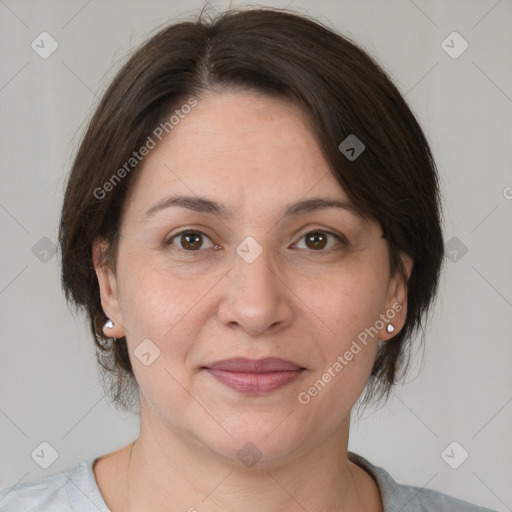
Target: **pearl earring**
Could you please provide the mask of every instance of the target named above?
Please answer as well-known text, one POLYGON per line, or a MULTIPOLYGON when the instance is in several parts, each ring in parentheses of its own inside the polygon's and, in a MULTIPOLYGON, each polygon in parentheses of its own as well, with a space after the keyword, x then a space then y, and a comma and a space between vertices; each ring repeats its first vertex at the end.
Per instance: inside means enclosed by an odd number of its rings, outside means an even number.
POLYGON ((389 334, 390 333, 394 332, 395 329, 393 325, 391 323, 386 326, 386 330, 389 334))
POLYGON ((108 319, 103 328, 104 330, 107 329, 113 329, 114 327, 114 322, 110 319, 108 319))

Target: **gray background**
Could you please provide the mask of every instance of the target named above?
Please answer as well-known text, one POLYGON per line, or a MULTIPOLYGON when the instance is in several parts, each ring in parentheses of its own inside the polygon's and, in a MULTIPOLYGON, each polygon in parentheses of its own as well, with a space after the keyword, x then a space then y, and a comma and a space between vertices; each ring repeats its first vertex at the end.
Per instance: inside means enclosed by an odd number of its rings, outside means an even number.
MULTIPOLYGON (((388 470, 400 482, 433 488, 501 511, 512 510, 512 379, 511 364, 512 262, 511 81, 512 4, 511 0, 451 1, 351 1, 265 2, 269 6, 298 8, 361 43, 395 79, 426 131, 440 170, 445 204, 445 234, 449 250, 438 301, 428 332, 423 366, 419 355, 404 387, 397 388, 389 403, 379 411, 367 411, 353 426, 349 448, 388 470), (459 58, 449 56, 440 43, 455 30, 470 44, 459 58), (453 470, 441 455, 453 440, 469 453, 468 460, 453 470)), ((0 0, 0 140, 1 160, 0 218, 1 232, 0 300, 2 356, 0 360, 0 487, 67 470, 78 461, 110 452, 136 438, 139 418, 115 410, 104 395, 84 318, 71 314, 60 291, 58 255, 53 255, 65 177, 86 121, 102 92, 130 50, 163 24, 198 12, 205 2, 147 1, 31 1, 0 0), (49 32, 60 46, 47 60, 40 57, 30 46, 43 30, 49 32), (58 452, 58 458, 45 470, 30 455, 45 441, 58 452)), ((461 461, 461 447, 448 452, 452 465, 461 461)), ((229 3, 218 1, 209 4, 221 10, 229 3)))

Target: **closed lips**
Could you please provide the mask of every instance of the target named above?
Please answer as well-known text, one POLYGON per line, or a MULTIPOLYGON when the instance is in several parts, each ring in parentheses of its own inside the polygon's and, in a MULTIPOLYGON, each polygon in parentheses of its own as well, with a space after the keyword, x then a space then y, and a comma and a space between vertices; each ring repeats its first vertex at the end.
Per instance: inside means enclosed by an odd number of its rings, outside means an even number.
POLYGON ((289 371, 295 371, 303 369, 302 367, 290 361, 278 358, 268 358, 257 360, 253 360, 245 358, 233 358, 231 359, 219 361, 206 366, 207 368, 239 373, 265 373, 289 371))
POLYGON ((204 368, 218 381, 228 387, 240 393, 248 395, 261 395, 278 389, 292 382, 300 376, 304 368, 292 362, 278 358, 268 358, 257 360, 253 360, 245 358, 235 358, 227 360, 219 361, 204 368))

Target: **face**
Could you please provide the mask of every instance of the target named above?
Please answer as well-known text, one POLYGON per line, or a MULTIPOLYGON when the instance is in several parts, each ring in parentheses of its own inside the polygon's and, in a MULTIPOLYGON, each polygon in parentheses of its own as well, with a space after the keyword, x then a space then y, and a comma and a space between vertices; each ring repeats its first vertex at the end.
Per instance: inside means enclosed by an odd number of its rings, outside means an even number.
POLYGON ((283 100, 247 92, 228 92, 206 95, 145 158, 125 204, 115 273, 97 266, 104 312, 117 324, 109 336, 127 338, 132 364, 147 413, 170 434, 207 447, 220 456, 234 458, 247 442, 256 446, 267 462, 316 446, 346 430, 352 407, 363 390, 375 359, 377 342, 395 336, 405 322, 405 289, 402 282, 390 275, 388 248, 379 223, 361 219, 349 206, 348 196, 337 182, 297 108, 283 100), (343 207, 308 208, 291 206, 312 199, 339 202, 343 207), (384 327, 391 321, 396 331, 389 335, 384 327), (259 364, 265 357, 285 360, 259 364), (172 202, 177 196, 188 197, 188 201, 172 202))

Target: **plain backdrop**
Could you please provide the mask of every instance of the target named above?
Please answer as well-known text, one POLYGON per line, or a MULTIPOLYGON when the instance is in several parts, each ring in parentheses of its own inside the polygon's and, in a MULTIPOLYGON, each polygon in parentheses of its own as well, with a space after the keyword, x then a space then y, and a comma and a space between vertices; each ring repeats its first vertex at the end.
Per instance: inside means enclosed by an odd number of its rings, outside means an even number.
MULTIPOLYGON (((512 174, 511 170, 512 80, 512 4, 511 0, 391 1, 274 1, 256 5, 296 8, 359 42, 392 76, 422 124, 438 163, 444 199, 447 258, 438 300, 427 333, 423 365, 420 352, 404 386, 397 387, 386 407, 367 411, 353 424, 349 448, 388 470, 398 482, 431 488, 501 511, 512 510, 512 338, 512 174)), ((163 24, 197 15, 204 1, 32 1, 0 0, 0 145, 1 155, 0 221, 1 229, 0 303, 1 321, 0 398, 0 488, 67 470, 76 462, 116 450, 137 437, 138 417, 115 410, 101 388, 92 342, 83 317, 71 314, 60 290, 59 255, 54 253, 65 178, 85 124, 101 94, 130 51, 163 24), (40 468, 32 454, 46 441, 59 455, 47 469, 40 468), (30 45, 48 31, 59 47, 45 59, 30 45)), ((218 11, 228 7, 228 2, 212 1, 209 6, 218 11)))

